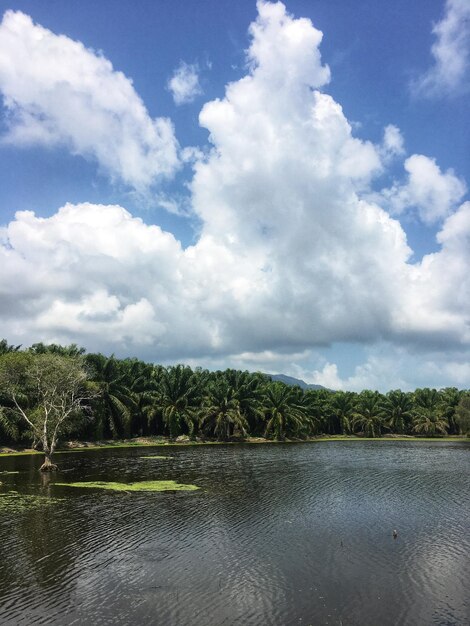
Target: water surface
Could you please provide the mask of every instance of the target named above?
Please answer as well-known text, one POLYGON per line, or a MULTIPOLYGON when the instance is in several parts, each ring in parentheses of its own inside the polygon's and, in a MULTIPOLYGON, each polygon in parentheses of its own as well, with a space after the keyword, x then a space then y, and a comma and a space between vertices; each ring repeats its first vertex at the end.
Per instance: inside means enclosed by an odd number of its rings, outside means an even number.
POLYGON ((15 471, 20 473, 0 474, 1 492, 16 490, 19 496, 0 497, 0 624, 148 624, 188 626, 326 624, 365 626, 411 624, 461 625, 470 623, 468 583, 470 576, 470 445, 448 442, 341 442, 300 444, 215 446, 117 449, 57 455, 61 472, 52 478, 40 476, 41 456, 0 458, 0 472, 15 471), (169 480, 201 486, 199 491, 175 493, 132 493, 62 487, 53 483, 90 480, 129 482, 148 480, 169 480), (170 459, 142 459, 143 456, 170 454, 170 459), (393 540, 392 529, 398 529, 398 538, 393 540))

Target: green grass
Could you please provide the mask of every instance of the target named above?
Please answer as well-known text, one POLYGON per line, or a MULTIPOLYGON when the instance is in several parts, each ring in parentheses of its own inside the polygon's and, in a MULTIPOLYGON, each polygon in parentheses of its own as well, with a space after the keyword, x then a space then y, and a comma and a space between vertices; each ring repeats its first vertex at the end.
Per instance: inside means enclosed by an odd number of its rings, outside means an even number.
POLYGON ((198 490, 199 486, 188 484, 180 484, 175 481, 146 481, 131 483, 108 482, 100 481, 65 483, 55 483, 56 485, 69 487, 86 488, 92 488, 119 491, 132 492, 130 491, 143 492, 183 491, 191 491, 198 490))
POLYGON ((42 454, 44 454, 35 450, 22 450, 24 451, 4 452, 0 453, 0 457, 5 457, 22 456, 27 455, 42 454))
POLYGON ((78 447, 77 448, 63 449, 56 450, 54 454, 61 454, 82 452, 106 449, 135 448, 147 447, 151 447, 163 445, 167 445, 166 443, 158 442, 127 442, 123 442, 109 443, 78 447))
MULTIPOLYGON (((154 441, 150 439, 146 442, 123 441, 119 441, 67 449, 59 449, 53 454, 67 454, 110 449, 160 447, 177 447, 227 445, 237 445, 240 443, 247 445, 254 445, 284 443, 312 443, 334 441, 411 441, 415 442, 430 441, 455 442, 470 442, 469 438, 464 436, 425 437, 405 436, 385 437, 377 438, 359 437, 352 435, 316 436, 306 440, 288 440, 283 441, 269 440, 261 438, 249 438, 241 442, 205 441, 171 442, 159 439, 154 441)), ((0 457, 8 457, 28 455, 39 455, 44 453, 34 450, 20 450, 22 451, 6 452, 0 453, 0 457)))

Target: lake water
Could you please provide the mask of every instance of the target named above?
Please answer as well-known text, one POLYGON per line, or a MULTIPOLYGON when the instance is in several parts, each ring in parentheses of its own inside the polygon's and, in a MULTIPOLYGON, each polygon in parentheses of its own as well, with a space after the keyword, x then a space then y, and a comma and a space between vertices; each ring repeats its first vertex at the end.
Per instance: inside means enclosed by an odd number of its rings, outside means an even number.
POLYGON ((50 479, 39 475, 40 456, 0 458, 0 467, 0 478, 3 492, 15 489, 19 494, 0 497, 0 623, 64 625, 147 624, 188 626, 337 625, 349 626, 424 625, 461 625, 470 624, 470 444, 447 442, 380 442, 331 442, 298 444, 139 448, 82 452, 56 455, 61 471, 50 479), (171 479, 200 486, 200 491, 175 493, 129 493, 60 487, 53 482, 104 480, 126 482, 171 479), (171 459, 144 459, 151 454, 171 455, 171 459))

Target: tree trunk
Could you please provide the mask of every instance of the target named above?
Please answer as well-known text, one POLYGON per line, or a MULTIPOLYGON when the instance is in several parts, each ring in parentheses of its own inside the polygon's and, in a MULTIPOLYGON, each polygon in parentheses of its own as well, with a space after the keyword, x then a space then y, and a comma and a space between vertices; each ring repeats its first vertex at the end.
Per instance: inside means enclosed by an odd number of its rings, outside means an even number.
POLYGON ((58 466, 53 463, 52 463, 50 454, 45 454, 45 458, 44 462, 40 468, 41 473, 42 472, 51 472, 56 471, 58 470, 58 466))

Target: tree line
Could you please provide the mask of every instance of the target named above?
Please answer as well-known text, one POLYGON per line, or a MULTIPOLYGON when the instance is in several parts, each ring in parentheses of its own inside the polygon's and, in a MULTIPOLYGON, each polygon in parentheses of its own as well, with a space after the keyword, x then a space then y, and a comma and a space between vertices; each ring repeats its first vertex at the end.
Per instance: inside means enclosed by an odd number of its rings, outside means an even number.
POLYGON ((164 367, 133 358, 119 359, 113 356, 86 352, 75 345, 65 346, 37 343, 26 349, 10 345, 4 339, 0 344, 0 444, 30 441, 51 455, 60 437, 95 440, 141 436, 163 436, 172 439, 185 435, 191 439, 227 441, 251 436, 282 440, 288 438, 304 439, 322 435, 354 435, 378 438, 386 434, 432 436, 463 434, 470 432, 470 392, 451 387, 438 390, 425 388, 409 392, 394 390, 384 394, 371 390, 359 392, 303 389, 272 381, 266 374, 235 370, 213 371, 181 365, 164 367))

